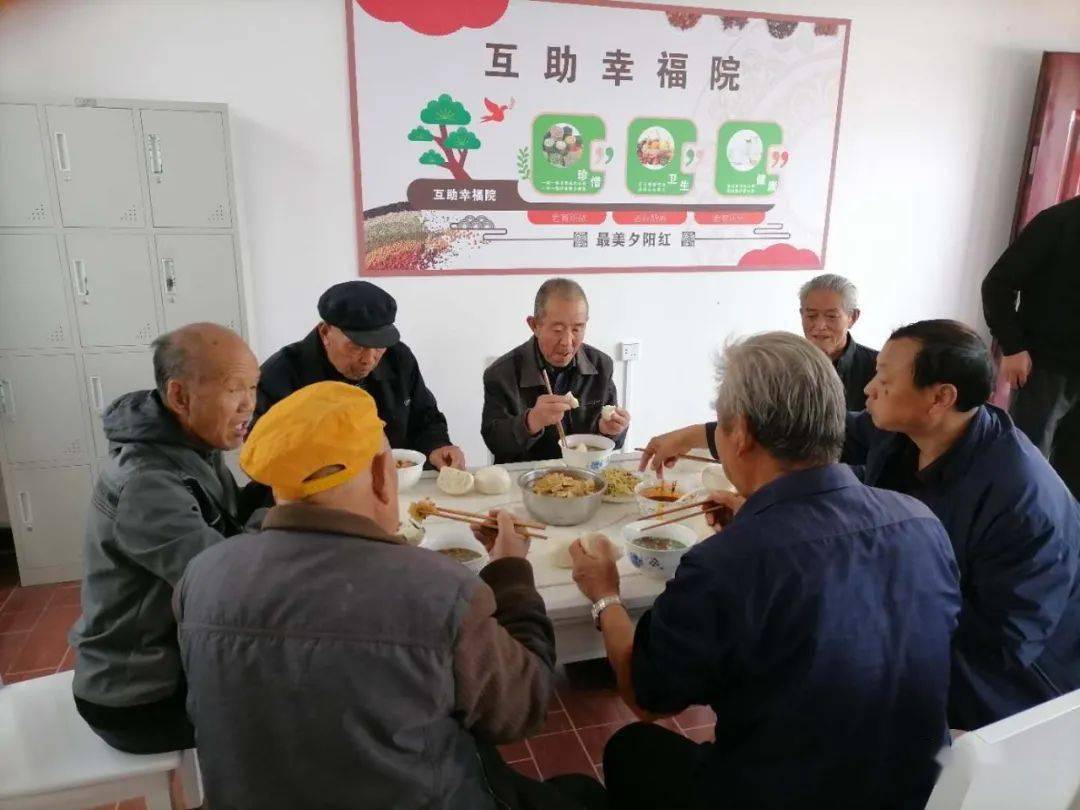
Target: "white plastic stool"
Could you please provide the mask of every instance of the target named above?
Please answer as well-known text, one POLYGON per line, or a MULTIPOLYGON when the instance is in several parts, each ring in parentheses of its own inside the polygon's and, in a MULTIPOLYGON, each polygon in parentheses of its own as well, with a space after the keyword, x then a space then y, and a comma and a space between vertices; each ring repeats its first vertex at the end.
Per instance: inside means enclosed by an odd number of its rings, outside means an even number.
POLYGON ((990 725, 962 735, 938 756, 943 769, 925 810, 1016 810, 1020 808, 1035 810, 1080 810, 1080 689, 990 725))
POLYGON ((170 776, 178 770, 186 808, 198 807, 203 799, 194 750, 150 755, 132 755, 115 750, 98 737, 78 714, 72 696, 73 672, 63 672, 0 687, 0 810, 76 810, 143 796, 148 810, 174 810, 170 789, 170 776))

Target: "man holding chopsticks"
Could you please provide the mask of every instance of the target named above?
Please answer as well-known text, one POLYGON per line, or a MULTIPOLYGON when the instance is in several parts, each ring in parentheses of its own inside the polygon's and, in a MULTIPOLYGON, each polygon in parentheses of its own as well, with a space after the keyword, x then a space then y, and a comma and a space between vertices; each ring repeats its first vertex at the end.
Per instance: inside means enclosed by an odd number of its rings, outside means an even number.
POLYGON ((613 808, 738 807, 923 808, 937 776, 936 753, 948 739, 946 719, 950 643, 960 605, 957 567, 945 529, 929 510, 915 499, 864 486, 839 458, 845 435, 845 392, 827 357, 802 337, 774 331, 728 346, 721 361, 716 424, 650 443, 645 460, 662 464, 708 437, 740 497, 729 500, 736 513, 720 533, 687 550, 674 577, 635 627, 619 600, 619 574, 602 541, 593 554, 578 541, 570 547, 576 584, 590 601, 623 699, 643 721, 674 714, 692 705, 711 705, 717 716, 714 744, 700 745, 659 725, 638 722, 616 733, 604 752, 604 774, 613 808))
POLYGON ((190 562, 173 598, 208 806, 273 810, 313 806, 313 786, 323 807, 551 808, 558 810, 603 808, 604 788, 583 774, 533 781, 504 764, 494 746, 536 732, 544 722, 553 688, 554 634, 526 557, 529 542, 506 511, 494 514, 493 527, 480 532, 492 558, 478 576, 450 558, 406 544, 395 532, 399 523, 396 467, 374 398, 347 383, 324 381, 303 388, 271 407, 254 428, 241 453, 241 466, 253 479, 272 488, 276 502, 260 529, 219 543, 190 562))
POLYGON ((617 405, 617 393, 613 378, 613 361, 606 353, 584 343, 589 311, 588 301, 582 287, 570 279, 556 278, 545 281, 536 294, 533 314, 525 319, 533 334, 530 340, 496 360, 484 373, 484 399, 481 433, 497 464, 560 458, 560 430, 565 434, 599 434, 611 438, 621 448, 631 415, 617 405))

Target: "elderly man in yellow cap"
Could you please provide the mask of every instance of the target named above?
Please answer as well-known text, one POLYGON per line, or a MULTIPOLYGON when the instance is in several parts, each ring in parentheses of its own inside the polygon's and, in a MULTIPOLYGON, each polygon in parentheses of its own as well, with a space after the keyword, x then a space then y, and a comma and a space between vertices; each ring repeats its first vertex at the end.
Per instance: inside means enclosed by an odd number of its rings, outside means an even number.
POLYGON ((570 798, 563 790, 603 795, 602 787, 583 777, 567 786, 530 781, 503 763, 494 747, 536 731, 544 721, 551 693, 554 661, 553 632, 526 558, 528 543, 507 513, 496 514, 498 529, 485 534, 492 561, 477 575, 449 557, 406 544, 400 536, 396 468, 374 400, 368 393, 344 383, 325 381, 305 387, 273 406, 255 426, 242 452, 241 465, 252 478, 272 488, 276 501, 257 533, 240 534, 207 550, 190 563, 174 597, 182 656, 188 680, 188 712, 195 726, 208 804, 212 807, 259 808, 441 807, 459 808, 603 806, 570 798))

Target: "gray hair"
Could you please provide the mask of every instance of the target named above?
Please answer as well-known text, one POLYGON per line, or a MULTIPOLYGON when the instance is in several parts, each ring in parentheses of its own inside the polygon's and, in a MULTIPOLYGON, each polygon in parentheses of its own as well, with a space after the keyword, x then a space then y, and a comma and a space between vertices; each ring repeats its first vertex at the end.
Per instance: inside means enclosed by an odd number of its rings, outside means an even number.
POLYGON ((156 389, 164 400, 167 396, 167 388, 170 380, 189 380, 206 370, 208 363, 213 363, 207 353, 226 342, 232 340, 243 342, 242 338, 234 332, 218 324, 207 322, 195 322, 161 335, 152 342, 154 376, 156 389))
POLYGON ((189 343, 178 336, 177 331, 172 331, 161 335, 152 342, 154 375, 156 388, 163 401, 167 396, 167 390, 169 379, 185 379, 190 376, 190 361, 189 343))
POLYGON ((579 299, 585 302, 588 309, 588 299, 582 287, 576 282, 567 278, 552 278, 543 282, 536 294, 534 305, 534 315, 535 319, 541 319, 545 313, 547 302, 554 297, 572 300, 579 299))
POLYGON ((799 464, 821 464, 838 461, 844 443, 846 408, 842 383, 827 356, 804 338, 787 332, 768 332, 730 343, 717 360, 717 415, 722 426, 728 430, 736 417, 745 417, 752 435, 764 449, 781 462, 799 464))
POLYGON ((858 291, 856 286, 850 281, 844 277, 836 274, 824 274, 816 277, 807 282, 800 288, 799 294, 800 306, 805 305, 806 298, 811 292, 822 290, 838 293, 841 297, 843 309, 849 316, 858 309, 858 291))

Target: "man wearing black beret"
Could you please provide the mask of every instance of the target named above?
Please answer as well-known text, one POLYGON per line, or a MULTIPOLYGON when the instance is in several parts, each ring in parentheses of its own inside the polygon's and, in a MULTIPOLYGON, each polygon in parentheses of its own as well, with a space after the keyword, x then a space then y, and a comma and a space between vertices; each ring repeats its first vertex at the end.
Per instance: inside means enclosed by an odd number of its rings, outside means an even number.
POLYGON ((320 296, 318 307, 321 322, 301 341, 286 346, 263 363, 255 414, 257 419, 275 403, 304 386, 327 380, 345 382, 364 389, 375 399, 380 417, 386 424, 385 432, 392 447, 415 450, 424 454, 435 468, 446 466, 465 467, 465 458, 461 449, 451 443, 444 415, 439 411, 435 397, 426 386, 414 355, 400 339, 400 334, 394 323, 397 305, 393 297, 369 282, 357 280, 335 284, 320 296))

